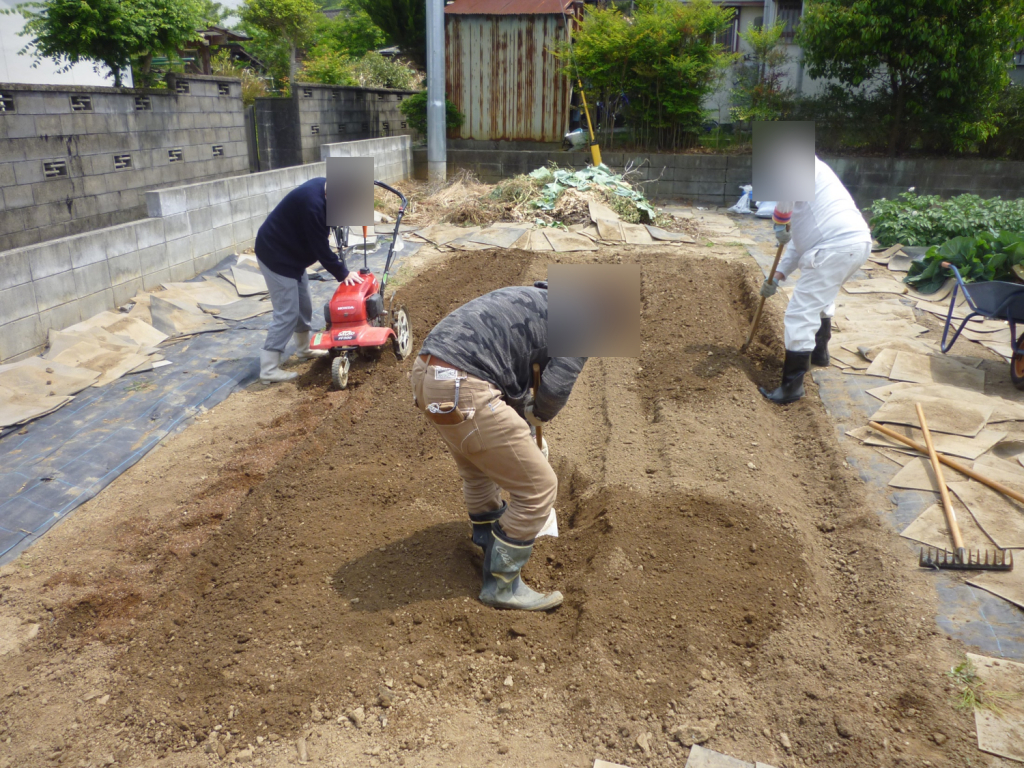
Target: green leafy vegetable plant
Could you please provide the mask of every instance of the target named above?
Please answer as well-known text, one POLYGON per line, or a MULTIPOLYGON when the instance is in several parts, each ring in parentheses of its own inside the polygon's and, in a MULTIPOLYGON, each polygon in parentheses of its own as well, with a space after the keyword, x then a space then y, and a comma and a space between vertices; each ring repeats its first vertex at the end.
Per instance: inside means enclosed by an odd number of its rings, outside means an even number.
POLYGON ((939 196, 920 196, 911 191, 900 194, 896 200, 880 199, 874 202, 869 225, 876 240, 885 247, 900 243, 906 246, 929 246, 962 236, 973 237, 976 233, 991 230, 1024 231, 1024 199, 1004 200, 998 197, 986 199, 970 194, 959 195, 943 202, 939 196))
POLYGON ((930 247, 922 261, 912 263, 904 282, 922 293, 932 293, 938 290, 952 274, 951 270, 942 266, 945 261, 956 267, 965 283, 997 280, 1011 282, 1014 278, 1013 266, 1024 264, 1024 234, 1005 231, 988 231, 972 236, 962 236, 951 238, 940 246, 930 247))

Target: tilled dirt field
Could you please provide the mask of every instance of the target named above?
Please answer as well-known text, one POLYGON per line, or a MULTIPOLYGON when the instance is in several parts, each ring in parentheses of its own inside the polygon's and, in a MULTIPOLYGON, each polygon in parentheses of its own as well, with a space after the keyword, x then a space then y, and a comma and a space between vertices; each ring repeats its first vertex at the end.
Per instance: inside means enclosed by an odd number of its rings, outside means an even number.
MULTIPOLYGON (((815 395, 782 410, 761 399, 755 384, 776 382, 781 351, 779 316, 770 312, 752 357, 738 355, 752 313, 757 277, 748 261, 708 256, 708 249, 629 248, 577 260, 639 262, 643 269, 644 341, 642 358, 589 360, 568 406, 547 431, 559 483, 560 538, 540 540, 524 576, 535 588, 562 590, 565 606, 545 616, 493 611, 478 604, 479 579, 453 461, 411 402, 407 362, 389 355, 354 372, 349 392, 326 393, 327 367, 317 362, 298 385, 242 393, 208 414, 217 431, 197 425, 139 464, 19 561, 0 572, 0 624, 11 650, 0 665, 0 766, 70 765, 205 766, 228 760, 270 766, 591 766, 595 756, 633 766, 682 766, 691 743, 778 766, 958 766, 988 764, 973 745, 973 719, 954 710, 945 671, 957 661, 957 648, 934 628, 931 586, 874 512, 885 500, 869 496, 840 453, 824 410, 815 395)), ((552 256, 508 251, 455 255, 402 288, 418 341, 448 311, 489 289, 541 279, 552 256)))

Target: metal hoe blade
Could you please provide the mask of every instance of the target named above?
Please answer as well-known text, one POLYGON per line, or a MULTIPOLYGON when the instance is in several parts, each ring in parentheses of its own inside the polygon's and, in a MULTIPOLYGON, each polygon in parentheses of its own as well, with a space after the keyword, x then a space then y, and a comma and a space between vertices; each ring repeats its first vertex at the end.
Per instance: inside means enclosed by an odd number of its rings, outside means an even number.
POLYGON ((919 567, 930 568, 960 570, 986 570, 1009 571, 1013 569, 1013 556, 1011 550, 969 550, 961 549, 954 554, 944 550, 930 548, 920 550, 919 567))

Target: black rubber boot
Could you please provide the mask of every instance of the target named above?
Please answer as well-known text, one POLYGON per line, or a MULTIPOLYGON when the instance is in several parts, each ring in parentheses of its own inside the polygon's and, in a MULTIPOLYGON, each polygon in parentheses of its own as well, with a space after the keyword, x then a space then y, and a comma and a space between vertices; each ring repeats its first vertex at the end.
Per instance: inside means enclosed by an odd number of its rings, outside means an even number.
POLYGON ((491 524, 502 516, 507 509, 507 502, 503 501, 501 506, 496 510, 469 515, 472 525, 472 541, 482 550, 486 549, 487 544, 491 536, 491 524))
POLYGON ((532 554, 533 541, 520 541, 509 539, 496 521, 490 529, 490 538, 485 549, 480 600, 486 605, 497 608, 533 611, 546 611, 562 605, 563 595, 557 591, 547 594, 539 593, 527 586, 519 574, 532 554))
POLYGON ((830 358, 828 350, 828 346, 831 336, 831 318, 827 317, 821 319, 821 325, 815 336, 815 347, 811 355, 811 362, 813 366, 826 367, 830 364, 830 358))
POLYGON ((803 383, 804 376, 810 366, 811 352, 794 352, 787 350, 785 354, 781 385, 772 392, 760 386, 759 391, 768 399, 780 405, 793 402, 803 397, 805 393, 803 383))

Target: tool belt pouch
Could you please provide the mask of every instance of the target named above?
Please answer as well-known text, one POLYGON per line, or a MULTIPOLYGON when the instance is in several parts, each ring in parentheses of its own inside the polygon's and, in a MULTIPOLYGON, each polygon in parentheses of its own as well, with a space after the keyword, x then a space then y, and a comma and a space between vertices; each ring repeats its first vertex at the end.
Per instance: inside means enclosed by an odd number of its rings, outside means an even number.
POLYGON ((444 413, 433 413, 429 410, 425 410, 426 417, 434 423, 441 425, 455 425, 465 421, 465 416, 454 406, 456 405, 451 402, 437 404, 441 410, 450 410, 450 412, 444 413))

